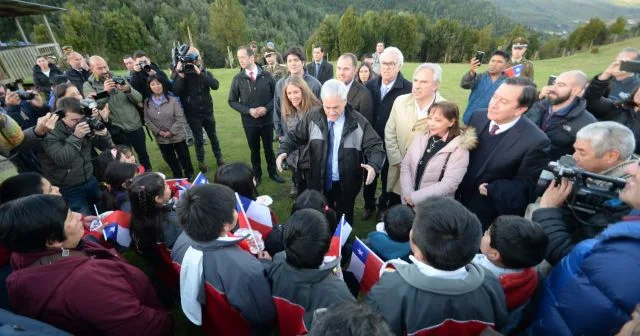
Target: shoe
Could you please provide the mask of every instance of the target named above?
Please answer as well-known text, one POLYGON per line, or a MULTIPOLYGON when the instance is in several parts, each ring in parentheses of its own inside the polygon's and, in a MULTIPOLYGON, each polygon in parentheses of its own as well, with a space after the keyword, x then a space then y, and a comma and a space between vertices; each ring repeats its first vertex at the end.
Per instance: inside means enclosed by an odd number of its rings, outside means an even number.
POLYGON ((275 174, 270 174, 270 178, 274 181, 281 184, 285 182, 284 178, 283 178, 277 174, 273 173, 275 174))
POLYGON ((364 209, 361 216, 361 220, 369 220, 372 216, 375 211, 375 209, 364 209))
POLYGON ((296 198, 298 193, 298 190, 296 185, 292 185, 291 188, 289 196, 292 198, 296 198))
POLYGON ((256 187, 260 185, 261 181, 261 176, 257 176, 255 177, 256 187))
POLYGON ((377 216, 377 222, 383 222, 384 220, 384 215, 386 211, 387 210, 380 210, 379 208, 377 216))
POLYGON ((225 162, 223 158, 221 157, 220 157, 216 159, 217 166, 219 167, 225 165, 225 162))
POLYGON ((208 166, 203 162, 199 162, 198 165, 199 170, 204 173, 206 173, 208 170, 208 166))

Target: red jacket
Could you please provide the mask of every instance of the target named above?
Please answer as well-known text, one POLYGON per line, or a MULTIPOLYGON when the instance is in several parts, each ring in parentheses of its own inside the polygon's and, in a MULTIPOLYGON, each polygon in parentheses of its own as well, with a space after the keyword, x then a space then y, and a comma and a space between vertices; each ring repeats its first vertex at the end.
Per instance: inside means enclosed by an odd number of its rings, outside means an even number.
POLYGON ((503 288, 505 293, 508 311, 510 312, 518 308, 530 300, 536 290, 539 281, 537 271, 536 273, 535 268, 532 267, 517 273, 505 274, 499 277, 499 280, 503 288))
POLYGON ((83 241, 83 250, 91 257, 71 256, 56 261, 49 265, 29 267, 40 258, 60 252, 47 251, 38 253, 13 253, 11 263, 14 271, 7 280, 7 284, 10 304, 16 313, 42 321, 77 335, 170 335, 173 331, 173 322, 170 312, 164 310, 147 276, 135 267, 130 265, 118 258, 113 250, 108 250, 92 242, 83 241))

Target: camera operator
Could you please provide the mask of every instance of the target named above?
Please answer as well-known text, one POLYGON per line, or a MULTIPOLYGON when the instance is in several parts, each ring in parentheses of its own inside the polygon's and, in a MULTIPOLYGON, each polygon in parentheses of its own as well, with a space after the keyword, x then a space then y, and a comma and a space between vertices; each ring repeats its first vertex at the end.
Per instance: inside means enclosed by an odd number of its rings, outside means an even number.
MULTIPOLYGON (((533 212, 532 220, 540 224, 549 237, 549 244, 546 255, 546 259, 551 265, 555 265, 581 241, 595 236, 613 221, 603 213, 597 213, 589 217, 582 214, 576 214, 568 208, 567 201, 572 193, 573 187, 571 182, 563 178, 559 185, 553 180, 540 199, 539 209, 533 212), (586 225, 577 219, 577 215, 590 225, 586 225)), ((615 122, 598 122, 586 126, 577 133, 576 137, 574 157, 577 167, 589 172, 606 176, 626 179, 630 177, 628 168, 638 165, 638 160, 633 154, 635 139, 633 133, 625 126, 615 122)))
POLYGON ((134 70, 131 79, 131 85, 134 89, 142 94, 143 101, 149 98, 151 95, 148 84, 148 79, 150 76, 154 76, 171 92, 171 82, 165 73, 156 64, 152 62, 144 51, 138 50, 133 55, 134 62, 133 66, 134 70))
POLYGON ((197 159, 200 171, 205 172, 209 169, 205 163, 205 156, 203 138, 203 126, 211 142, 212 150, 218 166, 224 165, 221 149, 216 133, 216 125, 213 110, 213 103, 210 91, 219 89, 219 83, 212 73, 206 70, 200 59, 199 51, 193 47, 188 49, 188 53, 176 64, 176 76, 173 85, 173 90, 174 94, 180 97, 183 106, 186 119, 193 133, 197 159))
POLYGON ((98 201, 100 194, 98 183, 93 174, 93 166, 91 160, 91 151, 94 146, 102 151, 114 147, 110 136, 104 124, 100 130, 88 120, 86 112, 79 101, 72 97, 65 97, 60 99, 59 119, 54 130, 47 134, 42 142, 42 150, 39 154, 43 174, 51 183, 60 187, 60 192, 71 210, 88 215, 93 213, 91 205, 98 201))
POLYGON ((99 56, 91 56, 90 61, 92 69, 92 74, 84 85, 83 89, 85 97, 95 97, 97 93, 105 91, 108 93, 108 97, 102 98, 96 100, 99 106, 103 106, 108 103, 110 112, 108 128, 114 143, 117 145, 125 145, 134 149, 138 156, 140 162, 144 167, 148 171, 152 169, 151 164, 146 147, 146 136, 142 126, 142 120, 138 108, 142 106, 142 95, 136 90, 131 87, 125 79, 121 77, 117 77, 111 72, 105 60, 99 56))

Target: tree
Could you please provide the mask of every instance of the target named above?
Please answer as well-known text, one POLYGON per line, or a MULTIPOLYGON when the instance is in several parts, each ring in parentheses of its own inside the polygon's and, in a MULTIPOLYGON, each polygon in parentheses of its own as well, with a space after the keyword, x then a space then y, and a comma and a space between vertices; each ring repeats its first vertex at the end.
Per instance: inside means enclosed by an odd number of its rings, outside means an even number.
POLYGON ((609 28, 609 32, 610 34, 619 35, 623 33, 624 33, 626 25, 626 19, 623 17, 618 17, 615 22, 611 24, 609 28))
POLYGON ((100 53, 105 49, 101 42, 104 41, 102 29, 98 25, 94 24, 91 15, 88 11, 78 9, 73 3, 69 2, 64 5, 66 11, 60 15, 62 26, 63 34, 60 42, 64 45, 71 45, 76 50, 86 53, 100 53))
POLYGON ((43 24, 36 24, 38 25, 34 25, 34 32, 32 40, 36 43, 50 43, 52 42, 47 29, 45 25, 43 24))
POLYGON ((215 0, 211 5, 210 14, 210 32, 218 46, 230 47, 233 50, 246 43, 247 43, 248 30, 247 21, 244 12, 243 7, 238 0, 215 0))
POLYGON ((364 47, 364 40, 360 31, 355 10, 352 6, 349 6, 342 16, 338 26, 338 45, 341 54, 349 52, 359 55, 364 47))
POLYGON ((103 17, 101 25, 105 36, 105 41, 107 49, 104 55, 107 60, 115 61, 120 59, 123 55, 131 53, 136 50, 147 50, 149 53, 149 47, 153 46, 154 41, 139 17, 135 16, 125 5, 120 10, 106 12, 103 17))
POLYGON ((338 39, 338 32, 337 28, 340 20, 338 16, 330 14, 332 15, 326 15, 322 22, 321 22, 308 40, 306 49, 308 53, 314 44, 318 43, 322 45, 326 53, 330 55, 335 55, 339 54, 338 39))
POLYGON ((401 12, 391 16, 390 24, 388 29, 389 39, 388 45, 392 45, 400 49, 404 55, 405 59, 410 60, 414 59, 419 49, 420 43, 418 39, 418 32, 417 21, 415 15, 405 12, 401 12))

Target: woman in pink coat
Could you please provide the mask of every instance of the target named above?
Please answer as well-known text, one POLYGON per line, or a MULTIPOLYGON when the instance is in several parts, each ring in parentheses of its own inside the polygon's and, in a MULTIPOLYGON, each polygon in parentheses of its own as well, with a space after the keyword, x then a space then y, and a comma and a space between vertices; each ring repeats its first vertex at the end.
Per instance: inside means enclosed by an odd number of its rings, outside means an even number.
POLYGON ((453 197, 466 172, 469 161, 469 150, 473 149, 477 143, 476 131, 472 128, 461 127, 459 121, 459 110, 456 104, 448 102, 436 102, 430 108, 428 114, 428 130, 424 133, 416 135, 413 139, 401 164, 401 174, 400 178, 403 202, 412 206, 432 196, 446 196, 453 197))

